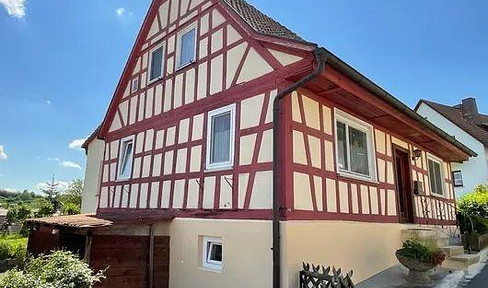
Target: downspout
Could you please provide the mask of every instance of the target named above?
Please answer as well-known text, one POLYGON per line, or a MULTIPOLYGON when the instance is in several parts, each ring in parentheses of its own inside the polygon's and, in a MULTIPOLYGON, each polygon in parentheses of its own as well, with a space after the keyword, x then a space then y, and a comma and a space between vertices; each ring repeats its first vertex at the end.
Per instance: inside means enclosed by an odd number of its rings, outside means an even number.
POLYGON ((281 238, 280 233, 280 218, 281 199, 280 195, 278 171, 280 165, 278 163, 281 139, 279 131, 280 127, 280 121, 281 103, 283 99, 294 91, 310 82, 321 74, 325 68, 327 60, 327 53, 325 49, 321 48, 317 48, 314 52, 317 64, 316 69, 310 74, 301 79, 290 86, 276 96, 273 103, 273 186, 273 223, 272 228, 273 232, 273 288, 281 288, 281 251, 280 242, 281 238))

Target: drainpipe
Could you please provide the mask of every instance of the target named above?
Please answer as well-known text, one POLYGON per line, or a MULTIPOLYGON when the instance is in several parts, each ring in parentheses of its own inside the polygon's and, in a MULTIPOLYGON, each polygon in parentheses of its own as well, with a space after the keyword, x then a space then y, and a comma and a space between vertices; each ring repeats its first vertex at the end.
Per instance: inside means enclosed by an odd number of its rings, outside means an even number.
POLYGON ((280 228, 280 213, 281 203, 279 184, 278 171, 279 167, 278 163, 281 139, 281 136, 279 132, 280 122, 281 103, 283 99, 294 91, 310 82, 321 74, 325 68, 327 60, 327 53, 325 49, 321 48, 317 48, 314 52, 317 64, 316 68, 313 72, 287 88, 276 96, 273 103, 273 155, 274 159, 273 164, 273 223, 272 227, 273 233, 273 288, 281 288, 281 265, 280 228))

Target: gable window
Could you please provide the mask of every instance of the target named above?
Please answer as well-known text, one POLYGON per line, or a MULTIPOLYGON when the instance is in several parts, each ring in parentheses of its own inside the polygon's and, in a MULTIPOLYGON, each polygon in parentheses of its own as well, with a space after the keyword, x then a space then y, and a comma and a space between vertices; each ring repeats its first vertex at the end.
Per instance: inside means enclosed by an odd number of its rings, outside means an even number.
POLYGON ((458 170, 459 171, 453 171, 452 174, 453 175, 454 187, 462 187, 464 186, 463 179, 462 171, 458 170))
POLYGON ((336 109, 336 143, 337 165, 339 172, 353 176, 362 178, 366 178, 370 180, 375 180, 375 172, 373 135, 373 130, 372 126, 346 113, 336 109))
POLYGON ((218 271, 222 270, 223 254, 223 249, 222 240, 219 238, 203 237, 203 248, 202 267, 218 271))
POLYGON ((215 169, 228 168, 233 166, 234 148, 235 122, 235 105, 230 105, 225 107, 209 112, 208 116, 207 149, 207 169, 215 169))
POLYGON ((152 50, 150 54, 150 63, 149 82, 153 82, 163 77, 164 63, 164 46, 161 44, 152 50))
POLYGON ((443 188, 444 182, 442 170, 442 166, 440 161, 430 156, 428 158, 428 172, 430 181, 430 185, 431 193, 439 195, 443 195, 444 193, 443 188))
POLYGON ((177 62, 177 68, 181 68, 189 64, 194 62, 196 57, 196 28, 194 24, 188 28, 182 31, 178 35, 178 39, 177 62))
POLYGON ((134 78, 131 83, 131 93, 132 93, 136 92, 139 88, 139 77, 135 78, 134 78))
POLYGON ((133 137, 129 137, 122 140, 119 154, 118 167, 119 167, 118 178, 120 180, 129 179, 131 175, 134 149, 134 144, 133 137))

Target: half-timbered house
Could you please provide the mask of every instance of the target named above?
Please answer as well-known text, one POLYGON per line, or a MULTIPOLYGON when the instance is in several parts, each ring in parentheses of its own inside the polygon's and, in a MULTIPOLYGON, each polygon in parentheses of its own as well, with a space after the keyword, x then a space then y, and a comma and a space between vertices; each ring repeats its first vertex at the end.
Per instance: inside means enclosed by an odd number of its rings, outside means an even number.
POLYGON ((90 199, 96 199, 96 214, 34 220, 30 241, 30 251, 40 252, 56 246, 76 243, 95 268, 109 266, 105 287, 296 287, 302 261, 338 266, 355 272, 354 281, 359 282, 395 264, 394 251, 401 246, 401 230, 423 226, 455 227, 456 219, 450 162, 463 162, 475 153, 431 124, 327 50, 305 40, 242 0, 153 0, 102 124, 90 141, 101 139, 103 153, 88 153, 89 159, 100 173, 90 177, 98 191, 90 191, 90 199))

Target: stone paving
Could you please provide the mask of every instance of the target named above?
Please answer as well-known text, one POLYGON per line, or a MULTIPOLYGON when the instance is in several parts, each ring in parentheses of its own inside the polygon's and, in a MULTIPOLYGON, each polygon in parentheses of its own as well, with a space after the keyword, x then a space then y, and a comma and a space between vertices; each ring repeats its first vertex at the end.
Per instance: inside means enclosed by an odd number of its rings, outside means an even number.
POLYGON ((436 268, 431 275, 433 280, 431 285, 419 285, 408 282, 405 278, 409 270, 400 265, 395 266, 378 274, 367 280, 357 285, 358 288, 432 288, 430 287, 439 288, 484 288, 488 287, 488 250, 480 252, 482 260, 479 263, 472 265, 466 270, 452 270, 441 268, 436 268))

